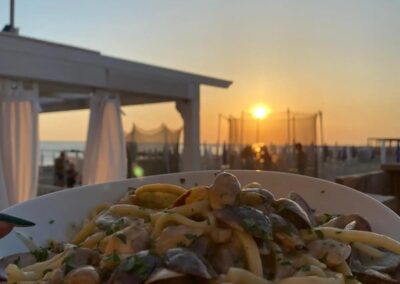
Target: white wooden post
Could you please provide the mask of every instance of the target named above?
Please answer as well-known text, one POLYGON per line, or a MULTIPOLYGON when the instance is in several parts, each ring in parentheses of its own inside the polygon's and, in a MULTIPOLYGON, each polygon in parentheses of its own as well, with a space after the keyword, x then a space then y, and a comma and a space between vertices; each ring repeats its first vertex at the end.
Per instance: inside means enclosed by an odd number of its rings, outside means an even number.
POLYGON ((188 87, 188 99, 176 101, 176 108, 180 113, 184 122, 184 146, 182 160, 182 170, 187 171, 200 169, 200 104, 199 100, 200 92, 198 84, 190 84, 188 87))

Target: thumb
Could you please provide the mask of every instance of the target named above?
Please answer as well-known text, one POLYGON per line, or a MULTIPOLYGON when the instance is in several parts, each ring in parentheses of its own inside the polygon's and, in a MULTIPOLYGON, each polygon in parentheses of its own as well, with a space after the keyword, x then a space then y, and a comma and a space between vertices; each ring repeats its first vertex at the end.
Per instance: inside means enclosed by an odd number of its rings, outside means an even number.
POLYGON ((0 221, 0 238, 1 238, 7 235, 12 230, 14 226, 12 224, 5 222, 0 221))

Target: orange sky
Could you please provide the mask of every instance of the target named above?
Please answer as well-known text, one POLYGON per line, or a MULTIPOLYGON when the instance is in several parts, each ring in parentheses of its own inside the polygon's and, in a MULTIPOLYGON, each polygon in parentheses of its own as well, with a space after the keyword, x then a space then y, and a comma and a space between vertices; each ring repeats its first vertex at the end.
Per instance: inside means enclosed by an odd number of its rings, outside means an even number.
MULTIPOLYGON (((201 108, 201 141, 216 142, 218 113, 240 115, 241 110, 249 110, 256 102, 263 102, 271 107, 272 111, 282 111, 288 108, 301 112, 323 111, 326 142, 365 144, 367 136, 400 136, 398 114, 400 82, 400 42, 398 34, 400 27, 400 1, 363 1, 275 0, 232 0, 228 1, 208 0, 176 0, 116 1, 112 3, 106 0, 70 1, 17 1, 17 22, 22 34, 99 50, 103 53, 129 59, 233 80, 234 84, 227 90, 206 87, 202 88, 201 108)), ((42 140, 84 140, 86 135, 88 111, 64 113, 42 114, 40 118, 40 135, 42 140)), ((136 106, 124 108, 125 115, 123 119, 125 129, 129 130, 133 121, 143 128, 157 127, 162 121, 174 128, 183 124, 172 103, 152 106, 136 106)))

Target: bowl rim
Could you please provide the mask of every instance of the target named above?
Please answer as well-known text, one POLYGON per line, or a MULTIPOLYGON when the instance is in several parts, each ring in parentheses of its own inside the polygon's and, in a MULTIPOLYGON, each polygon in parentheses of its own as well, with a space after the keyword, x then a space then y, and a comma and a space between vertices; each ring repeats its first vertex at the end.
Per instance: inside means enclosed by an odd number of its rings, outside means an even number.
POLYGON ((79 191, 94 187, 98 187, 117 184, 122 182, 137 181, 145 181, 149 179, 157 179, 161 177, 172 177, 182 175, 210 174, 214 174, 225 171, 233 174, 238 173, 242 174, 267 173, 270 175, 283 176, 289 176, 293 178, 300 178, 315 182, 326 184, 329 184, 341 190, 351 190, 355 194, 374 201, 376 205, 387 211, 387 213, 400 220, 400 216, 387 206, 365 193, 344 185, 320 178, 297 174, 284 172, 256 170, 226 169, 228 170, 209 170, 187 171, 183 171, 179 172, 138 177, 126 179, 121 179, 108 182, 104 182, 96 184, 83 185, 78 187, 62 189, 58 191, 35 197, 26 201, 14 204, 0 211, 6 213, 10 210, 13 210, 23 204, 28 204, 32 202, 36 202, 42 199, 46 199, 49 197, 56 195, 69 195, 76 191, 79 191))

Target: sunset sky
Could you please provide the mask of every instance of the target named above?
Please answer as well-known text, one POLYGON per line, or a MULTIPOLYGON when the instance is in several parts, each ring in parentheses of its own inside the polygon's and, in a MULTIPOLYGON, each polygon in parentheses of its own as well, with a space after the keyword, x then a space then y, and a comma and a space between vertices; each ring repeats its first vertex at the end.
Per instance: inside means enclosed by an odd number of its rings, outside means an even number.
MULTIPOLYGON (((105 54, 132 60, 233 80, 234 84, 228 90, 206 87, 202 88, 201 106, 202 142, 215 142, 216 138, 218 113, 240 115, 242 110, 249 110, 255 103, 264 102, 275 112, 290 109, 301 112, 324 112, 325 140, 330 143, 365 143, 368 136, 400 136, 399 114, 400 110, 400 1, 339 0, 335 1, 303 0, 138 0, 16 0, 16 24, 20 29, 22 35, 98 50, 105 54)), ((42 140, 85 140, 88 117, 88 110, 64 113, 44 114, 40 116, 40 135, 42 140)), ((125 107, 123 120, 125 129, 129 130, 133 121, 143 128, 153 128, 164 122, 172 128, 181 126, 182 122, 172 103, 158 105, 125 107)), ((8 19, 8 1, 0 0, 0 26, 4 25, 8 19)))

